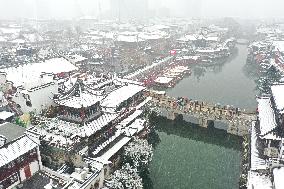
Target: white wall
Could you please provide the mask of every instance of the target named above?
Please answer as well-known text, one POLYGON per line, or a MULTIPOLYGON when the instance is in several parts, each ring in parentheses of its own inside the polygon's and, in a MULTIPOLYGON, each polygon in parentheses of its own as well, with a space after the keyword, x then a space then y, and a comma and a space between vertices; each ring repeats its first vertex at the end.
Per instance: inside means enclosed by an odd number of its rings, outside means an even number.
POLYGON ((110 169, 109 165, 104 165, 103 170, 102 168, 98 176, 89 183, 88 184, 88 185, 83 188, 86 189, 91 189, 91 187, 95 185, 97 183, 99 183, 99 188, 102 188, 104 185, 104 181, 107 177, 108 178, 110 170, 110 169), (105 178, 104 171, 105 167, 107 170, 107 174, 105 178))
MULTIPOLYGON (((39 171, 39 164, 37 160, 32 162, 28 165, 30 166, 31 176, 32 176, 37 172, 39 171)), ((21 183, 22 182, 26 180, 24 169, 24 168, 23 168, 19 170, 20 176, 21 183)))
POLYGON ((58 86, 57 84, 53 84, 53 85, 30 92, 28 92, 28 94, 30 97, 31 102, 32 106, 30 107, 26 105, 26 100, 21 92, 16 95, 18 96, 13 96, 13 101, 20 105, 23 112, 25 113, 33 111, 35 111, 38 113, 43 109, 52 105, 55 105, 53 101, 53 95, 56 93, 58 93, 58 86))
POLYGON ((31 174, 33 175, 37 172, 39 171, 39 165, 38 161, 33 161, 35 162, 31 162, 30 166, 31 174))
POLYGON ((23 168, 19 170, 20 175, 20 179, 22 183, 25 179, 26 181, 25 173, 24 172, 24 168, 23 168))
POLYGON ((5 84, 6 82, 6 74, 4 73, 0 73, 0 84, 5 84))

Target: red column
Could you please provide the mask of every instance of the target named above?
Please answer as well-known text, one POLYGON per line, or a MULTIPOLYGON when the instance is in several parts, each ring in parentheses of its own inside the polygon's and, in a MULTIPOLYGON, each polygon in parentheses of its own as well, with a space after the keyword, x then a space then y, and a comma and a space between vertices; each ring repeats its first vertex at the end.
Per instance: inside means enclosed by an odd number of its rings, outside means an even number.
POLYGON ((24 167, 24 171, 26 179, 30 178, 31 176, 31 172, 29 164, 28 165, 24 167))

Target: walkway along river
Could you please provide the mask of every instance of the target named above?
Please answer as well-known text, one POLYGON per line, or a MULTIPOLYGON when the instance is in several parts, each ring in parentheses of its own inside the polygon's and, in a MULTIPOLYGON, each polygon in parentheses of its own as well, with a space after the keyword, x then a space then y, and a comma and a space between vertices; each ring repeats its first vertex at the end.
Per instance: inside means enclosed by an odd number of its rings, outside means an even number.
MULTIPOLYGON (((164 118, 160 118, 157 122, 157 130, 160 140, 154 151, 154 154, 150 169, 150 176, 153 184, 152 188, 157 189, 177 188, 194 189, 208 188, 213 189, 237 189, 239 180, 241 155, 240 146, 241 138, 228 134, 224 131, 211 128, 207 129, 199 127, 191 123, 187 123, 183 121, 169 121, 164 118)), ((182 97, 186 97, 190 99, 206 101, 212 103, 219 103, 223 105, 230 105, 252 111, 256 110, 255 91, 256 86, 254 82, 254 78, 247 77, 244 70, 246 62, 247 54, 246 46, 242 45, 237 45, 238 51, 234 57, 222 65, 211 67, 194 67, 192 76, 184 79, 174 88, 167 91, 169 96, 182 97)))

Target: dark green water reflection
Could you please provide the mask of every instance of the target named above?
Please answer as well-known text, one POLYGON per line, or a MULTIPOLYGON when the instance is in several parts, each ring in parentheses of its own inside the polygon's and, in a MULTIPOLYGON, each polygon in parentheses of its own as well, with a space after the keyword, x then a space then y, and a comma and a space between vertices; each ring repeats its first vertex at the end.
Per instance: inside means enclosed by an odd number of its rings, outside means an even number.
MULTIPOLYGON (((152 163, 150 169, 150 177, 152 181, 154 189, 237 189, 239 180, 241 155, 240 148, 240 138, 225 133, 225 131, 214 129, 204 129, 189 123, 181 122, 172 122, 162 118, 157 121, 157 130, 160 140, 160 142, 155 149, 152 163)), ((256 106, 255 96, 257 93, 255 90, 256 86, 254 82, 255 78, 250 69, 252 67, 246 65, 247 51, 246 46, 239 45, 235 54, 232 58, 222 65, 210 67, 194 67, 192 75, 178 83, 173 89, 168 90, 168 94, 172 96, 179 96, 216 103, 232 105, 244 109, 255 110, 256 106)))

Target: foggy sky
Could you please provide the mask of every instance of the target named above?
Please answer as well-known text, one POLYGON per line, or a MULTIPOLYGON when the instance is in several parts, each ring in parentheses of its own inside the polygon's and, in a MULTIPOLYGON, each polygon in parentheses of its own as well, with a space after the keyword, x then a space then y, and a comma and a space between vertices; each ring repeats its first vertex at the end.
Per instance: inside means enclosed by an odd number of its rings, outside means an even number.
MULTIPOLYGON (((195 17, 231 17, 254 18, 261 18, 284 17, 284 13, 283 9, 284 5, 284 0, 149 0, 149 8, 157 11, 162 8, 167 8, 172 16, 195 17)), ((32 18, 46 19, 50 18, 59 19, 69 19, 87 16, 93 16, 95 17, 104 12, 110 9, 109 0, 0 0, 0 19, 32 18)), ((121 2, 125 0, 117 0, 121 2)))

